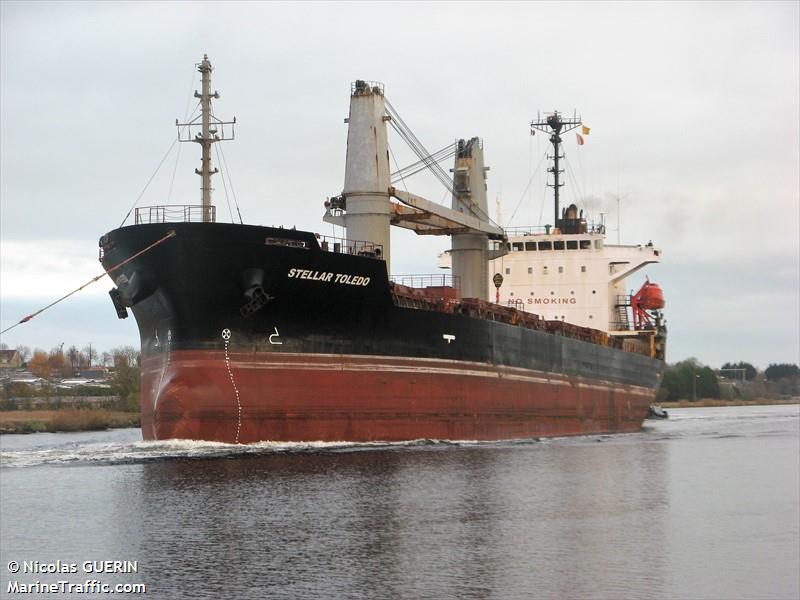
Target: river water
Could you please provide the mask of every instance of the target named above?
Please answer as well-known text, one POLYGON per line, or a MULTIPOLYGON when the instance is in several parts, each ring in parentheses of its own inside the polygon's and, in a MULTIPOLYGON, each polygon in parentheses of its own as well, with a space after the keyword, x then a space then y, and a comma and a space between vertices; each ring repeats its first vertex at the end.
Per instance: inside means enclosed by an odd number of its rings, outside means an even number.
POLYGON ((142 442, 138 430, 0 437, 0 596, 41 597, 19 593, 20 586, 59 582, 90 589, 87 579, 110 585, 145 584, 147 598, 748 598, 798 599, 800 592, 800 406, 786 406, 674 409, 668 421, 648 421, 642 433, 506 443, 312 444, 263 444, 244 446, 191 442, 142 442), (40 570, 75 567, 76 573, 36 573, 36 560, 40 570), (116 568, 98 561, 125 561, 115 569, 137 572, 97 573, 116 568))

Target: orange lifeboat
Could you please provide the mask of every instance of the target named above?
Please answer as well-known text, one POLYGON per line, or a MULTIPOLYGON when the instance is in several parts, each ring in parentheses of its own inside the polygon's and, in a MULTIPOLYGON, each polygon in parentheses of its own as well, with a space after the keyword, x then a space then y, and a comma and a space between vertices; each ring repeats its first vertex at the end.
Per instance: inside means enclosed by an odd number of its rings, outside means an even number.
POLYGON ((665 302, 662 290, 657 284, 647 281, 642 287, 637 294, 638 298, 638 305, 645 310, 659 310, 665 307, 665 302))

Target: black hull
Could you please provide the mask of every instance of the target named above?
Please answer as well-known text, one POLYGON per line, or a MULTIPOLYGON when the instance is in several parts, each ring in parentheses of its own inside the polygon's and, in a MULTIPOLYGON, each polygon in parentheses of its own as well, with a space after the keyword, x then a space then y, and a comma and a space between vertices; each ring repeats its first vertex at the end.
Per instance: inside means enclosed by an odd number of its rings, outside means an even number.
POLYGON ((139 224, 115 230, 101 238, 102 264, 107 270, 174 230, 176 235, 112 273, 122 302, 131 306, 139 328, 143 360, 156 360, 166 352, 195 351, 221 351, 267 357, 269 353, 410 358, 487 365, 619 386, 650 390, 650 403, 659 384, 664 361, 606 345, 504 322, 458 313, 396 306, 384 262, 373 257, 322 251, 313 233, 265 227, 213 223, 139 224))

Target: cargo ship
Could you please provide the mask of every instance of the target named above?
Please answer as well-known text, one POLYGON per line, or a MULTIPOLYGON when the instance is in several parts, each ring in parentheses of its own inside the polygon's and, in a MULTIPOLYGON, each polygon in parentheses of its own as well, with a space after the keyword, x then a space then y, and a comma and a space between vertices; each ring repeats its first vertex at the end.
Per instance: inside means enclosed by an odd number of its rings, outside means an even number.
POLYGON ((201 204, 136 207, 133 221, 100 237, 100 261, 115 285, 109 293, 119 318, 134 314, 141 339, 141 424, 144 440, 187 439, 235 443, 267 441, 314 441, 499 440, 638 431, 660 384, 666 341, 661 288, 648 280, 636 294, 626 293, 625 278, 661 257, 654 245, 606 245, 604 225, 590 225, 576 205, 559 208, 563 135, 581 122, 554 111, 530 124, 547 135, 553 149, 554 222, 542 228, 503 229, 489 217, 482 141, 478 138, 460 140, 441 152, 429 154, 389 102, 381 84, 359 80, 351 85, 344 187, 342 192, 324 201, 324 221, 344 228, 339 238, 290 228, 218 222, 212 199, 211 145, 232 138, 235 121, 222 121, 212 113, 211 64, 207 56, 196 65, 202 79, 197 119, 179 125, 179 139, 201 147, 201 204), (448 270, 432 275, 391 276, 390 227, 451 238, 451 248, 440 260, 448 270), (450 208, 394 186, 402 177, 421 168, 430 168, 453 194, 450 208), (391 126, 416 152, 420 162, 391 173, 386 128, 391 126), (451 176, 438 164, 443 156, 454 158, 451 176))

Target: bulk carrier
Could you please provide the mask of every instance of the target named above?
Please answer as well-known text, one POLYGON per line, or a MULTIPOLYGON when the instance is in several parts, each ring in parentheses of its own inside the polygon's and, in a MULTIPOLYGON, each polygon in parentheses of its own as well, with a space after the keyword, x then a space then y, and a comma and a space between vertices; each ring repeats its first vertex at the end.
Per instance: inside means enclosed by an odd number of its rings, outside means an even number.
POLYGON ((428 154, 388 101, 380 84, 358 80, 351 86, 344 191, 325 202, 324 221, 341 226, 347 234, 337 238, 294 229, 218 222, 211 198, 211 144, 232 138, 235 121, 223 122, 211 113, 211 64, 206 56, 197 66, 202 78, 197 119, 179 125, 179 138, 201 146, 201 205, 137 207, 134 221, 100 237, 100 261, 116 286, 109 292, 120 319, 133 312, 141 338, 141 421, 144 440, 177 438, 235 443, 266 441, 316 441, 493 440, 634 431, 640 428, 658 388, 663 368, 666 332, 661 311, 665 302, 658 286, 648 282, 635 294, 626 293, 625 278, 661 257, 657 247, 606 245, 604 227, 589 224, 575 205, 559 208, 561 136, 581 123, 554 112, 530 124, 548 135, 553 149, 554 223, 543 228, 503 229, 489 218, 482 142, 477 138, 455 142, 447 152, 428 154), (451 269, 448 275, 391 277, 390 227, 408 228, 421 235, 447 235, 453 242, 442 262, 451 269), (393 186, 404 173, 430 166, 453 194, 448 208, 393 186), (418 152, 419 164, 391 173, 386 126, 394 128, 418 152), (437 163, 446 155, 455 156, 451 177, 437 163))

